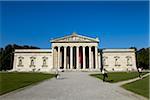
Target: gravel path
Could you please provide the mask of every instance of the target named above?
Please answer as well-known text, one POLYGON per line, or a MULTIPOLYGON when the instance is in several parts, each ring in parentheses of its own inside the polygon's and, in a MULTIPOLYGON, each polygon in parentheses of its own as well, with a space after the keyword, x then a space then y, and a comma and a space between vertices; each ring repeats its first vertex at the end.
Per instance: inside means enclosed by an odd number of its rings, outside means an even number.
MULTIPOLYGON (((115 83, 116 85, 120 86, 124 84, 125 84, 129 83, 142 79, 138 77, 133 79, 128 80, 115 83)), ((149 74, 150 76, 150 73, 148 73, 144 75, 143 74, 142 78, 147 77, 149 74)))
POLYGON ((27 87, 27 88, 15 91, 7 94, 0 97, 1 100, 144 100, 146 99, 140 96, 123 89, 117 85, 103 82, 100 80, 96 78, 89 76, 90 73, 88 72, 63 72, 65 73, 61 73, 61 77, 60 79, 56 79, 54 78, 50 80, 48 80, 36 85, 27 87))

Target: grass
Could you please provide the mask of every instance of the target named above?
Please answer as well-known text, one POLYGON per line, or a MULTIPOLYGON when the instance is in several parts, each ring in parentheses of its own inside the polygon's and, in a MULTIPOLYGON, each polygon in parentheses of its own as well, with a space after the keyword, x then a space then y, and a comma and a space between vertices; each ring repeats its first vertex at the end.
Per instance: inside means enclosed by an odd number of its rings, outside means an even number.
POLYGON ((149 98, 149 76, 146 77, 140 80, 130 83, 123 85, 122 87, 133 92, 143 96, 149 98))
POLYGON ((54 75, 52 74, 36 73, 24 73, 12 72, 8 72, 6 73, 0 73, 0 95, 4 94, 11 91, 24 87, 29 85, 34 84, 38 82, 42 81, 46 79, 52 78, 54 75))
MULTIPOLYGON (((138 72, 111 72, 109 73, 108 74, 108 80, 106 77, 106 81, 112 83, 113 83, 126 80, 132 79, 138 77, 138 72)), ((92 74, 90 75, 100 79, 103 79, 103 75, 101 74, 92 74)), ((143 75, 147 73, 149 72, 144 72, 142 73, 143 75)))

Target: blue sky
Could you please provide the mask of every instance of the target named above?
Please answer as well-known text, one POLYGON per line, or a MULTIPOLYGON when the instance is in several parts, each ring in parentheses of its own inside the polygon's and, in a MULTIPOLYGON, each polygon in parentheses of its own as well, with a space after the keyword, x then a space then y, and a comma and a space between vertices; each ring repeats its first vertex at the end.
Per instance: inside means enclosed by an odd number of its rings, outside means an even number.
POLYGON ((63 2, 65 1, 59 2, 50 1, 44 2, 34 2, 28 1, 30 2, 1 2, 1 19, 2 23, 0 25, 2 42, 0 46, 3 47, 8 44, 12 44, 14 43, 20 45, 31 45, 36 46, 42 48, 50 48, 50 39, 67 35, 73 32, 76 32, 82 35, 93 37, 99 37, 100 41, 99 46, 101 48, 128 48, 135 45, 138 49, 149 46, 148 42, 149 32, 149 18, 148 20, 149 15, 148 10, 149 12, 149 6, 147 1, 141 2, 143 1, 133 1, 135 2, 127 1, 122 2, 118 1, 111 1, 103 2, 105 1, 89 2, 80 2, 82 1, 74 2, 63 2))

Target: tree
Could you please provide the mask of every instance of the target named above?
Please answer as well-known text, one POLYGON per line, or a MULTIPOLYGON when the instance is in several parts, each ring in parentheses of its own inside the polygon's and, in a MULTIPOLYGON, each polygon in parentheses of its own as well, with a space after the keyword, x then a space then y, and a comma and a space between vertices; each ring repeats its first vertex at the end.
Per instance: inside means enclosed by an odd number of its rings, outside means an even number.
POLYGON ((135 47, 131 47, 128 49, 135 49, 136 52, 137 50, 137 48, 135 47))
POLYGON ((9 70, 11 70, 13 68, 13 64, 14 52, 15 49, 40 49, 40 48, 32 46, 26 46, 28 45, 22 46, 21 46, 14 44, 12 45, 10 44, 8 45, 4 48, 0 48, 0 70, 6 70, 4 71, 9 70))
POLYGON ((149 52, 150 48, 143 48, 137 51, 137 67, 143 67, 145 69, 149 69, 149 52))

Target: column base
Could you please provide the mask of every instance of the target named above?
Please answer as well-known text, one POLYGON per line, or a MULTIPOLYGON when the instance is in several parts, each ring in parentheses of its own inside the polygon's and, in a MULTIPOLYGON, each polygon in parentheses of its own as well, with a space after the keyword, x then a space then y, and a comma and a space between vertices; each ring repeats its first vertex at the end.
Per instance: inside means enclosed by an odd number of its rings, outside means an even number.
POLYGON ((55 72, 57 70, 61 72, 83 72, 86 71, 84 72, 96 71, 100 71, 100 69, 53 69, 50 71, 54 71, 55 72))

